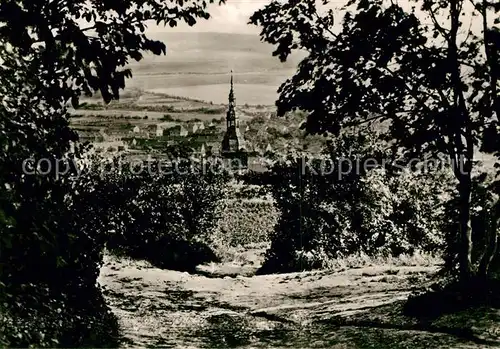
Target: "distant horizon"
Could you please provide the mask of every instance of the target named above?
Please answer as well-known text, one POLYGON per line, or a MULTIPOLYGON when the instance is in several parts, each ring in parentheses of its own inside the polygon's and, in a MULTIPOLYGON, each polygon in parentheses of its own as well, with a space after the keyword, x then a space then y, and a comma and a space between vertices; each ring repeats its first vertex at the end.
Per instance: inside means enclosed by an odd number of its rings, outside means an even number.
POLYGON ((128 86, 151 92, 161 92, 172 95, 203 100, 221 104, 227 102, 227 97, 230 71, 233 70, 237 87, 237 98, 240 103, 256 105, 273 105, 278 97, 277 90, 284 81, 294 75, 297 65, 303 59, 300 54, 294 53, 285 64, 272 54, 273 46, 260 40, 258 35, 250 33, 223 33, 215 31, 195 32, 170 31, 163 33, 155 33, 149 34, 150 39, 163 41, 167 47, 166 55, 157 56, 150 53, 144 55, 144 59, 139 62, 129 62, 133 72, 133 78, 128 82, 128 86))

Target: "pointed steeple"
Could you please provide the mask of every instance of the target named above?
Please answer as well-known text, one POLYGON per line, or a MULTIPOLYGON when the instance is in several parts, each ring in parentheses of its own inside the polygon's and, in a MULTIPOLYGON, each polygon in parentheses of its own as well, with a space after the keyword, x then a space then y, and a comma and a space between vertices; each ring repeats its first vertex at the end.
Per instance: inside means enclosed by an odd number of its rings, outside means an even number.
POLYGON ((230 107, 235 105, 234 87, 233 82, 233 70, 231 70, 230 88, 229 97, 229 105, 230 107))
POLYGON ((239 127, 239 119, 236 110, 234 92, 233 71, 231 70, 230 88, 229 97, 229 102, 226 117, 226 132, 223 139, 222 144, 222 153, 234 153, 245 150, 245 142, 243 137, 240 132, 239 127))
POLYGON ((239 126, 238 119, 236 113, 236 109, 234 93, 233 76, 233 71, 231 70, 230 90, 229 95, 229 101, 227 114, 226 118, 227 122, 227 129, 237 127, 239 126))

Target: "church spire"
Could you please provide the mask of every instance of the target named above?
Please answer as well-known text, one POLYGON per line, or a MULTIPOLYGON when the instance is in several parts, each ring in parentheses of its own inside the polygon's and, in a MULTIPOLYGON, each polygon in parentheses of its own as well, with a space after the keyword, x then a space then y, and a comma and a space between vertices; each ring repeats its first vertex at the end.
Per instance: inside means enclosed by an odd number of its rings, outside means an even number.
POLYGON ((230 90, 229 95, 229 102, 230 106, 235 104, 234 90, 233 81, 233 70, 231 70, 230 90))
POLYGON ((227 128, 222 141, 222 145, 221 149, 223 154, 236 154, 245 150, 245 142, 243 137, 240 132, 239 125, 239 119, 236 113, 235 99, 234 94, 234 90, 233 71, 231 70, 230 86, 229 97, 229 103, 226 116, 226 124, 227 128))
POLYGON ((236 109, 234 93, 233 78, 233 73, 231 69, 230 91, 229 94, 229 101, 227 115, 226 117, 227 121, 227 125, 228 129, 234 127, 239 127, 238 122, 236 114, 236 109))

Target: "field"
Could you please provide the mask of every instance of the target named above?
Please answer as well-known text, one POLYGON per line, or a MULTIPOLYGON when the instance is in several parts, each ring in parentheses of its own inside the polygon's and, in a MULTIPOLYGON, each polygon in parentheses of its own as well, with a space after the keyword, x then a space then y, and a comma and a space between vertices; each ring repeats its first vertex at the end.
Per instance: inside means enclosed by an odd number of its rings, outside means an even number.
MULTIPOLYGON (((83 101, 83 105, 78 110, 71 110, 71 125, 79 134, 82 140, 92 142, 98 151, 108 151, 115 154, 119 147, 126 154, 148 154, 152 152, 162 152, 167 146, 180 143, 187 144, 196 153, 203 145, 212 147, 217 153, 226 127, 225 121, 226 105, 170 95, 157 92, 148 92, 136 89, 129 89, 120 100, 104 106, 97 97, 83 101), (180 136, 177 131, 182 126, 187 132, 187 136, 180 136), (159 126, 166 130, 161 136, 156 133, 159 126), (202 122, 204 130, 195 130, 202 122)), ((290 148, 301 148, 306 147, 311 151, 319 151, 325 142, 321 136, 302 137, 303 131, 299 129, 303 116, 299 113, 291 115, 287 118, 275 118, 275 106, 249 105, 237 105, 237 110, 240 120, 240 128, 247 142, 247 150, 262 156, 269 144, 275 152, 285 152, 290 148)))

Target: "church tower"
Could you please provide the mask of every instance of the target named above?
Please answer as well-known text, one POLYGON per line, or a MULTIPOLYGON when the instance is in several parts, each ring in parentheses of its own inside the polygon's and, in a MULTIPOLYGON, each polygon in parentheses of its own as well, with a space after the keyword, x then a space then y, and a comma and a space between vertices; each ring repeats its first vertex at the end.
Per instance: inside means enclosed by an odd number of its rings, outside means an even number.
POLYGON ((231 71, 230 89, 229 96, 229 101, 228 108, 226 116, 226 132, 223 139, 222 144, 222 155, 227 154, 228 155, 243 152, 245 152, 245 140, 241 134, 240 129, 239 119, 235 109, 235 101, 233 81, 233 72, 231 71))

